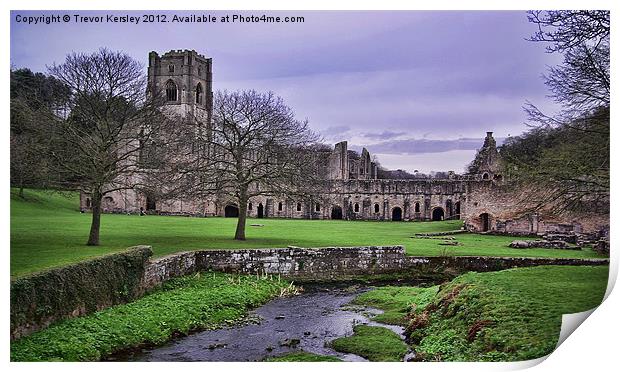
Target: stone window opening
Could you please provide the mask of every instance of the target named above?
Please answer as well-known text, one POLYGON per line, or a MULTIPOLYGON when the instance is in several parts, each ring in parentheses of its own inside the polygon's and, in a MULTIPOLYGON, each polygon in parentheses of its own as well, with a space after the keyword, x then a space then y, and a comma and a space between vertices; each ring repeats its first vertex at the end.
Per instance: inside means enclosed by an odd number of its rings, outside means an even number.
POLYGON ((374 213, 379 213, 380 209, 380 207, 378 203, 377 202, 374 206, 374 213))
POLYGON ((301 203, 297 203, 297 208, 296 208, 298 212, 302 210, 302 206, 301 203))
POLYGON ((86 207, 89 208, 91 207, 91 200, 90 198, 86 198, 86 207))
POLYGON ((170 73, 174 73, 175 69, 175 66, 172 64, 171 63, 168 67, 170 73))
POLYGON ((252 202, 249 202, 248 205, 248 210, 252 210, 253 208, 252 202))
POLYGON ((201 83, 199 82, 196 87, 195 97, 197 105, 198 104, 202 104, 202 100, 203 92, 201 83))
POLYGON ((320 205, 318 202, 315 207, 315 210, 316 212, 320 212, 320 205))
POLYGON ((201 74, 201 67, 198 67, 197 71, 197 75, 200 76, 201 74))
POLYGON ((177 87, 175 83, 171 80, 167 80, 169 81, 166 84, 166 100, 169 101, 177 101, 177 87))
POLYGON ((489 174, 485 172, 482 177, 483 180, 489 180, 489 174))
POLYGON ((417 202, 416 201, 414 209, 415 213, 420 213, 420 204, 421 203, 417 202))
POLYGON ((283 209, 283 207, 282 202, 279 202, 278 205, 278 211, 282 211, 283 209))
POLYGON ((354 205, 354 211, 355 213, 359 213, 359 205, 360 204, 356 203, 354 205))

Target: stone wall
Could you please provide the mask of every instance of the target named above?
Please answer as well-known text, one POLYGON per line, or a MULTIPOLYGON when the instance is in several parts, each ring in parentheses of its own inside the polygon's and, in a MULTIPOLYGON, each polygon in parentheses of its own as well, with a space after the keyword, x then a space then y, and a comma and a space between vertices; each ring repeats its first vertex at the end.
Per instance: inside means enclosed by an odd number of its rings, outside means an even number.
POLYGON ((452 257, 428 257, 406 256, 403 246, 363 246, 365 247, 285 248, 233 250, 205 250, 180 253, 152 260, 146 268, 144 283, 148 290, 171 278, 209 270, 246 274, 271 274, 298 281, 323 281, 348 280, 363 276, 391 276, 395 278, 416 277, 448 277, 469 271, 495 271, 518 267, 524 267, 544 265, 608 265, 608 259, 531 258, 517 257, 486 257, 474 256, 452 257))
POLYGON ((608 265, 608 259, 573 259, 482 257, 418 257, 406 256, 403 246, 381 246, 302 248, 296 247, 265 249, 225 250, 204 250, 179 253, 154 259, 148 259, 152 252, 149 246, 140 246, 125 252, 118 253, 17 279, 11 282, 11 338, 15 339, 46 327, 50 324, 59 320, 84 315, 118 304, 134 300, 172 278, 186 276, 197 272, 211 270, 243 274, 270 274, 297 281, 335 281, 374 277, 382 279, 447 278, 469 271, 493 271, 519 267, 546 265, 608 265))
POLYGON ((318 280, 343 279, 361 275, 373 275, 391 273, 398 271, 402 268, 405 256, 404 248, 400 246, 368 246, 364 247, 341 247, 307 248, 290 247, 283 249, 215 250, 196 251, 196 266, 202 270, 210 269, 219 271, 249 274, 276 274, 293 279, 318 280))

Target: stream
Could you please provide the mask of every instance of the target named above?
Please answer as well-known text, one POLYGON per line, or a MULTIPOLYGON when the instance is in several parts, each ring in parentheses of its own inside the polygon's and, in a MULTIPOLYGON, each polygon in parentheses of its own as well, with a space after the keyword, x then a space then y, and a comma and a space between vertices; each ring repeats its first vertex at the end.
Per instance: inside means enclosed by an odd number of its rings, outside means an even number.
MULTIPOLYGON (((128 361, 168 361, 172 362, 189 361, 259 361, 267 357, 303 350, 315 354, 335 356, 345 361, 368 361, 359 355, 340 353, 326 346, 331 340, 352 335, 354 326, 360 324, 385 327, 403 337, 403 327, 379 323, 372 321, 373 315, 381 314, 381 310, 363 306, 354 306, 349 304, 357 295, 371 289, 355 287, 343 288, 326 287, 328 288, 306 288, 300 295, 276 299, 250 312, 248 317, 259 321, 222 329, 198 332, 172 341, 162 346, 152 349, 146 349, 114 356, 107 360, 128 361)), ((404 357, 405 361, 414 355, 411 352, 404 357)))

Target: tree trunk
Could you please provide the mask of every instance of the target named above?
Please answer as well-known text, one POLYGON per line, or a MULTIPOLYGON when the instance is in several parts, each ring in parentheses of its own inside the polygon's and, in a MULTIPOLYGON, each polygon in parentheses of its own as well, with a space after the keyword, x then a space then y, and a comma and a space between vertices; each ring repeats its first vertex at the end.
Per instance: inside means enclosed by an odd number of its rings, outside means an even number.
POLYGON ((245 231, 247 215, 247 207, 248 199, 244 192, 243 195, 239 197, 239 215, 235 235, 235 240, 245 240, 245 231))
POLYGON ((98 192, 93 192, 91 203, 92 207, 92 219, 89 237, 87 244, 89 246, 98 246, 99 244, 100 223, 101 215, 101 207, 102 195, 98 192))

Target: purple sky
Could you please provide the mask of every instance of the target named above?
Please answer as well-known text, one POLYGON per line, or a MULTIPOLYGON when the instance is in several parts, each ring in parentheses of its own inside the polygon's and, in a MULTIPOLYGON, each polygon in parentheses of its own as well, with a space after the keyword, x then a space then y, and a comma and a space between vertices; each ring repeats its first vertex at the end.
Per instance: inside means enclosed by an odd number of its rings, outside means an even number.
MULTIPOLYGON (((365 145, 388 168, 413 171, 452 170, 459 172, 471 161, 486 132, 493 131, 498 139, 519 134, 527 129, 522 106, 527 99, 547 110, 553 110, 541 77, 547 65, 558 63, 558 56, 546 54, 543 46, 525 40, 536 28, 527 22, 525 11, 499 11, 321 12, 251 12, 257 15, 304 16, 305 23, 255 24, 226 23, 194 24, 167 23, 163 24, 97 24, 70 23, 30 25, 16 22, 16 15, 69 14, 92 15, 141 15, 141 11, 11 11, 11 62, 14 67, 28 67, 36 71, 46 71, 45 65, 62 61, 70 51, 90 52, 102 47, 123 51, 146 64, 149 51, 165 52, 171 49, 193 49, 213 59, 214 89, 243 89, 272 90, 284 98, 300 118, 307 118, 312 128, 321 133, 328 144, 347 139, 352 147, 358 149, 365 145)), ((169 20, 174 14, 210 14, 218 17, 241 13, 237 11, 166 12, 169 20)))

